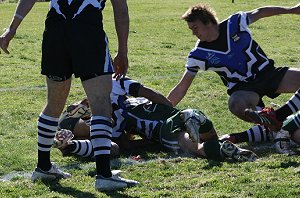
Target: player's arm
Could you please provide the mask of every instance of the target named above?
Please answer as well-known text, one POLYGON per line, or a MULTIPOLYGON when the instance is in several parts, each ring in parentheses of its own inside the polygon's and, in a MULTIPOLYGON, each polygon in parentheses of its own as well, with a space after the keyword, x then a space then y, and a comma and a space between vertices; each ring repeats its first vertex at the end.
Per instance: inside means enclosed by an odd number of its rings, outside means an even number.
POLYGON ((195 76, 195 75, 187 71, 186 70, 182 77, 180 81, 171 91, 168 95, 167 97, 171 102, 173 106, 176 106, 183 98, 186 95, 187 91, 191 84, 195 76))
POLYGON ((253 23, 262 18, 278 15, 283 14, 300 14, 300 3, 292 7, 271 6, 267 6, 258 8, 250 11, 246 12, 248 16, 250 24, 251 23, 253 23))
POLYGON ((112 6, 113 6, 114 16, 115 25, 118 41, 118 50, 113 62, 114 62, 115 75, 114 75, 118 80, 121 76, 125 76, 127 72, 128 68, 128 46, 129 24, 129 19, 128 8, 126 0, 111 0, 112 6))
POLYGON ((17 29, 21 23, 23 19, 29 12, 32 8, 36 1, 37 0, 20 0, 17 6, 15 13, 11 22, 9 26, 5 31, 0 37, 0 47, 5 53, 9 54, 9 52, 7 49, 11 40, 15 36, 17 29))
POLYGON ((138 93, 138 94, 140 97, 144 97, 153 102, 154 103, 167 105, 172 107, 172 103, 164 96, 159 92, 150 88, 144 86, 140 86, 138 93))

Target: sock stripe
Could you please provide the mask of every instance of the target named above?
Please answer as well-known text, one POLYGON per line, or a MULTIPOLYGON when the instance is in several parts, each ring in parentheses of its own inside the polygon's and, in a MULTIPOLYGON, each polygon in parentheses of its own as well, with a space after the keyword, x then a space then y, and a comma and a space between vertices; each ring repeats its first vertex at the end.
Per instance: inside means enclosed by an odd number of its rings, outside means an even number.
POLYGON ((38 123, 38 126, 37 126, 39 130, 45 131, 46 132, 50 132, 58 130, 57 129, 58 122, 56 126, 52 126, 43 124, 42 123, 38 123))
POLYGON ((91 128, 90 132, 92 147, 93 147, 94 155, 96 160, 102 158, 103 155, 110 154, 111 145, 112 129, 112 124, 111 119, 106 117, 100 116, 93 116, 91 120, 91 128))
POLYGON ((112 148, 108 146, 100 146, 95 148, 94 147, 94 152, 95 152, 103 150, 109 150, 112 148))
POLYGON ((88 152, 88 145, 86 141, 81 143, 85 144, 84 147, 85 147, 85 151, 83 152, 83 156, 87 156, 86 155, 88 152))
POLYGON ((49 145, 43 144, 39 142, 38 141, 39 150, 45 151, 45 150, 39 148, 41 147, 47 149, 47 148, 50 149, 52 145, 53 144, 49 145))
POLYGON ((265 141, 265 134, 262 128, 259 126, 259 132, 261 137, 261 141, 265 141))
POLYGON ((300 106, 300 89, 298 89, 298 91, 291 97, 287 103, 287 104, 293 113, 297 112, 299 110, 300 106))
POLYGON ((92 145, 89 145, 89 141, 88 140, 83 143, 85 143, 86 151, 83 155, 84 157, 88 157, 90 154, 92 145))
POLYGON ((295 113, 297 111, 297 107, 293 101, 289 101, 289 103, 288 104, 293 113, 295 113))
POLYGON ((253 128, 249 129, 249 131, 251 139, 249 137, 249 141, 252 142, 255 140, 255 137, 253 129, 251 129, 253 128))
POLYGON ((300 117, 299 116, 295 116, 294 120, 296 125, 298 125, 296 126, 300 128, 300 117))
POLYGON ((74 141, 76 145, 76 148, 73 153, 78 154, 81 149, 81 145, 79 141, 74 141))
POLYGON ((52 132, 51 134, 47 133, 48 134, 44 133, 42 132, 44 131, 39 131, 38 133, 38 137, 39 136, 43 138, 54 138, 55 136, 55 131, 54 133, 52 132))
MULTIPOLYGON (((53 126, 57 126, 58 121, 54 121, 45 119, 46 118, 39 117, 38 122, 41 123, 45 124, 46 125, 53 126)), ((47 117, 49 117, 48 115, 47 117)))
POLYGON ((112 133, 112 131, 105 129, 100 129, 96 128, 98 129, 93 129, 92 128, 91 133, 97 133, 98 131, 102 131, 107 133, 109 135, 113 134, 112 133))
POLYGON ((109 127, 112 127, 112 125, 111 121, 105 120, 95 119, 97 120, 91 120, 91 125, 99 125, 97 124, 101 125, 105 125, 109 127))
POLYGON ((251 142, 259 142, 268 140, 270 138, 269 136, 269 132, 265 127, 258 125, 256 125, 254 126, 246 131, 246 132, 248 136, 248 141, 251 142))
POLYGON ((104 139, 110 139, 111 141, 111 135, 99 134, 95 135, 91 135, 91 137, 90 135, 91 139, 97 139, 99 138, 104 139))
POLYGON ((39 153, 39 155, 49 155, 45 153, 49 153, 54 140, 55 135, 58 125, 58 118, 51 117, 43 114, 41 113, 38 119, 37 127, 38 131, 37 136, 38 142, 38 150, 39 152, 41 151, 44 153, 39 153))
POLYGON ((300 100, 300 88, 295 95, 295 97, 299 98, 297 99, 300 100))
POLYGON ((42 127, 38 125, 38 130, 42 131, 46 133, 49 133, 50 131, 50 133, 54 131, 55 130, 53 130, 46 128, 42 127))

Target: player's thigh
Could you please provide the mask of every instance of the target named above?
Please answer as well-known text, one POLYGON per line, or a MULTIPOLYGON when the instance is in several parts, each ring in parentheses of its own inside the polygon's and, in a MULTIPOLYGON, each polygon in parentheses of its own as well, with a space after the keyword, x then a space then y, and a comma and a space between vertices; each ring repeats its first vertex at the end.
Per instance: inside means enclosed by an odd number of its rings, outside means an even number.
POLYGON ((289 68, 285 74, 276 92, 277 93, 292 93, 296 91, 300 88, 300 69, 296 68, 289 68))
POLYGON ((111 104, 110 95, 112 88, 112 78, 110 74, 106 74, 108 75, 103 75, 99 76, 86 80, 82 81, 82 84, 84 88, 86 94, 89 101, 89 103, 93 115, 101 115, 107 117, 111 117, 111 104))
POLYGON ((248 91, 241 90, 237 91, 234 91, 236 92, 232 93, 228 101, 228 105, 230 110, 235 109, 245 109, 245 107, 252 106, 256 106, 258 103, 260 99, 259 95, 256 93, 252 91, 248 91))

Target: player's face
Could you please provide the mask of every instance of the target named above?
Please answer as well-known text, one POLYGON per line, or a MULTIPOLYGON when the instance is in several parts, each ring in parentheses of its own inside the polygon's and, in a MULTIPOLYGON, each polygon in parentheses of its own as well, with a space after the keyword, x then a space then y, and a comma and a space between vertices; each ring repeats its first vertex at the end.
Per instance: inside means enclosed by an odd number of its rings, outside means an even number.
POLYGON ((205 26, 200 20, 197 20, 193 22, 187 22, 189 29, 191 29, 191 30, 193 34, 194 35, 199 39, 202 41, 207 41, 207 39, 209 35, 208 29, 206 24, 205 26))

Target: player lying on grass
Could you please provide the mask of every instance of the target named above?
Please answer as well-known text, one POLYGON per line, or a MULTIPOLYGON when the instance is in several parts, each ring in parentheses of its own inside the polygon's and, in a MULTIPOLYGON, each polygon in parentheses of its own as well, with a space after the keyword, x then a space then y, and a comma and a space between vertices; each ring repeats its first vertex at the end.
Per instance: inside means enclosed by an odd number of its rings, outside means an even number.
MULTIPOLYGON (((124 78, 118 81, 113 81, 113 90, 111 95, 113 112, 112 119, 113 117, 113 141, 117 143, 121 149, 127 149, 136 146, 146 146, 149 142, 156 142, 167 148, 174 150, 181 149, 194 155, 200 157, 218 160, 223 160, 227 158, 231 158, 240 161, 254 161, 257 157, 253 152, 245 149, 241 149, 229 141, 220 142, 212 123, 202 112, 191 109, 180 110, 168 105, 160 104, 159 100, 154 101, 150 98, 159 98, 163 96, 159 93, 148 88, 135 81, 128 78, 124 78), (127 135, 138 135, 144 138, 144 140, 131 140, 127 135), (133 98, 141 96, 145 98, 133 98), (153 97, 158 94, 160 97, 153 97), (130 98, 126 96, 135 96, 130 98)), ((79 103, 69 106, 62 116, 59 122, 60 128, 69 130, 62 130, 57 133, 56 138, 56 147, 60 148, 65 155, 71 153, 85 157, 93 157, 93 150, 89 138, 89 123, 90 113, 87 100, 84 100, 79 103), (84 140, 71 140, 75 134, 75 137, 84 140)), ((113 150, 117 146, 113 144, 113 150)))
POLYGON ((290 116, 284 121, 281 130, 277 132, 273 132, 268 129, 268 128, 261 126, 258 125, 250 129, 240 133, 237 133, 227 134, 221 137, 220 139, 225 140, 229 140, 234 143, 251 142, 261 142, 274 141, 277 152, 284 154, 294 154, 296 153, 292 150, 290 145, 292 139, 296 144, 300 145, 300 112, 297 112, 297 113, 290 116))

